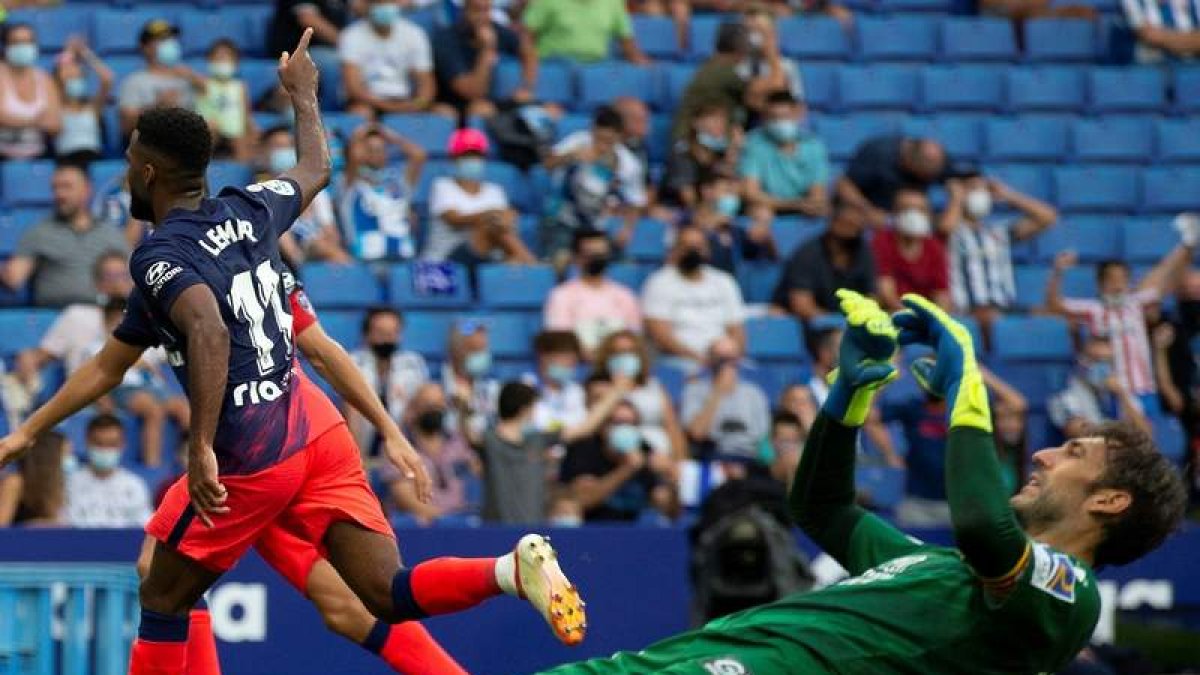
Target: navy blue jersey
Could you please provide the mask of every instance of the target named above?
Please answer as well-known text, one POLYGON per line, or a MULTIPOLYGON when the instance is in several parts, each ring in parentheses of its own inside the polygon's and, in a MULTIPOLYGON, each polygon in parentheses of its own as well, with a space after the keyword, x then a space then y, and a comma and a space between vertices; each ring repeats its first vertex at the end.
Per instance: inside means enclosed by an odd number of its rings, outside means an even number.
POLYGON ((213 445, 222 474, 251 474, 286 458, 341 420, 330 402, 293 368, 293 319, 277 239, 299 215, 302 203, 299 187, 293 181, 276 179, 241 188, 227 187, 216 197, 203 199, 196 211, 174 210, 134 250, 129 267, 136 285, 123 320, 113 335, 125 343, 148 347, 161 344, 167 349, 168 359, 185 391, 189 391, 186 336, 172 323, 169 315, 173 304, 185 290, 204 283, 216 297, 230 340, 227 389, 213 445))

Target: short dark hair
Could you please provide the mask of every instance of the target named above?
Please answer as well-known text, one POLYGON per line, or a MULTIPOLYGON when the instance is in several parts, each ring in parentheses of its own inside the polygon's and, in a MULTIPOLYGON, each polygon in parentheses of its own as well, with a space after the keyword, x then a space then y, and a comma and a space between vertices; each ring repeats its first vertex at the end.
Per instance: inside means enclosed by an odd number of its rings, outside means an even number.
POLYGON ((210 163, 213 146, 213 139, 206 120, 200 115, 184 108, 174 107, 157 107, 146 110, 140 114, 136 126, 140 143, 163 155, 183 171, 195 174, 203 174, 210 163))
POLYGON ((1094 490, 1107 488, 1128 491, 1132 497, 1129 507, 1120 513, 1103 517, 1104 536, 1095 552, 1094 564, 1098 567, 1110 564, 1121 565, 1134 561, 1158 547, 1181 524, 1187 505, 1187 492, 1178 470, 1157 448, 1150 436, 1126 422, 1110 422, 1092 428, 1087 434, 1103 438, 1107 447, 1106 467, 1102 475, 1092 486, 1094 490))
POLYGON ((75 170, 80 172, 86 181, 91 182, 91 178, 89 172, 89 166, 87 162, 76 159, 64 159, 56 162, 54 168, 54 172, 75 170))
POLYGON ((814 334, 813 345, 813 352, 832 347, 832 343, 835 337, 841 332, 841 328, 832 327, 819 330, 814 334))
POLYGON ((767 106, 774 105, 793 105, 799 102, 788 89, 777 89, 769 93, 766 99, 767 106))
POLYGON ((717 54, 737 54, 746 52, 750 49, 749 32, 748 27, 740 21, 730 20, 719 25, 715 39, 714 48, 717 54))
POLYGON ((737 179, 729 172, 717 165, 710 167, 701 167, 697 174, 696 185, 697 188, 703 188, 711 185, 719 181, 732 181, 737 179))
POLYGON ((577 356, 581 354, 582 350, 578 339, 574 332, 563 330, 545 330, 536 335, 533 342, 534 350, 537 355, 565 353, 569 352, 577 356))
POLYGON ((599 229, 584 227, 575 230, 572 239, 572 252, 579 253, 584 242, 594 239, 602 239, 609 242, 607 233, 599 229))
POLYGON ((114 249, 108 249, 100 254, 93 263, 92 272, 93 280, 99 280, 105 263, 114 259, 121 261, 124 265, 128 260, 129 256, 120 250, 114 249))
POLYGON ((124 427, 120 419, 114 415, 106 413, 102 413, 95 416, 89 421, 86 427, 86 435, 90 436, 92 433, 106 429, 116 428, 123 431, 124 427))
POLYGON ((402 327, 404 324, 404 318, 400 310, 390 306, 383 305, 379 305, 369 308, 365 314, 361 326, 361 332, 364 336, 368 332, 372 322, 376 317, 387 315, 394 316, 400 323, 402 327))
POLYGON ((12 22, 3 25, 2 34, 1 34, 3 46, 8 46, 9 40, 12 33, 20 29, 26 29, 33 33, 36 42, 37 32, 31 23, 23 22, 12 22))
POLYGON ((609 129, 621 133, 624 131, 623 117, 611 106, 605 105, 596 109, 593 116, 593 128, 609 129))
POLYGON ((1129 265, 1121 259, 1106 259, 1098 262, 1096 269, 1096 278, 1098 283, 1102 281, 1109 269, 1114 268, 1120 268, 1129 271, 1129 265))
POLYGON ((261 132, 261 140, 265 140, 270 137, 276 134, 282 133, 290 135, 292 134, 292 128, 283 124, 278 124, 268 128, 261 132))
POLYGON ((515 418, 525 410, 533 405, 537 397, 537 391, 529 385, 518 381, 505 382, 501 389, 498 398, 498 409, 499 419, 507 421, 515 418))
POLYGON ((222 37, 215 40, 211 43, 206 53, 206 57, 211 57, 214 53, 216 51, 221 48, 227 48, 233 52, 236 57, 240 58, 241 54, 239 47, 234 41, 226 37, 222 37))

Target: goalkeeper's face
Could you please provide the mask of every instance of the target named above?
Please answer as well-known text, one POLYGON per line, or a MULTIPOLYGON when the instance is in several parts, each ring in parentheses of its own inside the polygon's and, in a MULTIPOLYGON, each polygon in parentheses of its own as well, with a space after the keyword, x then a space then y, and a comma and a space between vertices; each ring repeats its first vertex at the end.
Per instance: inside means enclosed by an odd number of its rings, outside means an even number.
POLYGON ((1034 454, 1032 474, 1029 481, 1009 500, 1024 528, 1032 534, 1045 530, 1063 521, 1092 511, 1091 501, 1097 497, 1096 485, 1104 473, 1107 453, 1105 440, 1098 436, 1072 439, 1058 447, 1044 449, 1034 454))

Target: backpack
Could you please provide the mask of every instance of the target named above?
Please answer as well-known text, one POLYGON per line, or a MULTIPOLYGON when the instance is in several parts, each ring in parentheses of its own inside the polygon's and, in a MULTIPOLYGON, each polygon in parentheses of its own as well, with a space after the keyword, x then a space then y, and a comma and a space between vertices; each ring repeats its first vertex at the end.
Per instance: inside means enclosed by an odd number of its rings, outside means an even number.
POLYGON ((556 124, 545 113, 544 109, 535 105, 520 105, 509 103, 500 105, 500 109, 487 123, 487 133, 495 143, 500 160, 514 165, 524 171, 538 164, 547 153, 556 136, 556 124))

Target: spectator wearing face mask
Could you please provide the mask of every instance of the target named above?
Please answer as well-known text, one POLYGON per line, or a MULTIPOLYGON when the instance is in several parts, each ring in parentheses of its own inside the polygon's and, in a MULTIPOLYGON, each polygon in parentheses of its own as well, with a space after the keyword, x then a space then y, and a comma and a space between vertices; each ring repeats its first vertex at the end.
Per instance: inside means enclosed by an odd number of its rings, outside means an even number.
MULTIPOLYGON (((614 99, 611 105, 622 119, 622 130, 621 143, 637 161, 644 187, 649 189, 650 173, 650 157, 649 142, 651 130, 651 116, 650 109, 644 101, 631 96, 621 96, 614 99)), ((654 201, 652 195, 649 201, 654 201)))
MULTIPOLYGON (((308 261, 347 263, 354 261, 342 240, 342 234, 337 222, 333 202, 327 189, 317 193, 307 209, 297 218, 292 227, 279 238, 281 254, 294 268, 308 261)), ((266 180, 276 177, 295 166, 297 159, 294 139, 289 128, 281 125, 266 130, 262 135, 260 155, 258 164, 262 169, 258 180, 266 180)))
POLYGON ((342 64, 342 76, 348 100, 347 111, 375 120, 378 115, 425 111, 433 103, 436 92, 432 51, 428 38, 420 27, 402 17, 400 3, 395 0, 369 0, 365 17, 348 25, 338 36, 338 54, 342 64))
POLYGON ((496 415, 500 384, 492 375, 493 362, 487 325, 475 319, 460 319, 453 324, 448 338, 447 361, 443 364, 441 378, 444 391, 451 403, 454 416, 451 423, 462 428, 469 441, 475 446, 479 443, 488 424, 496 415))
POLYGON ((794 251, 784 264, 781 276, 772 298, 772 305, 803 320, 807 321, 838 312, 838 302, 835 293, 838 288, 847 288, 866 295, 874 294, 876 287, 876 266, 864 234, 867 224, 866 210, 835 197, 828 225, 824 233, 807 241, 794 251))
POLYGON ((675 244, 665 266, 650 276, 642 288, 642 302, 647 334, 659 351, 665 355, 693 364, 706 363, 710 347, 721 337, 729 337, 741 352, 746 339, 743 325, 745 310, 740 289, 732 276, 708 265, 711 254, 708 241, 703 232, 695 228, 684 228, 678 232, 675 244))
POLYGON ((547 524, 552 527, 565 528, 575 528, 584 525, 584 514, 582 506, 569 490, 557 487, 552 493, 547 510, 547 524))
POLYGON ((218 156, 231 157, 239 161, 247 161, 252 157, 254 142, 258 134, 251 112, 252 102, 245 81, 237 77, 240 53, 236 43, 226 37, 213 42, 207 53, 208 76, 194 76, 193 85, 198 91, 197 112, 204 116, 214 133, 214 150, 218 156))
POLYGON ((500 390, 498 400, 498 418, 488 429, 476 447, 483 457, 485 482, 483 516, 486 522, 512 525, 545 523, 548 489, 547 473, 551 460, 549 449, 560 444, 569 444, 593 434, 604 422, 624 395, 622 387, 614 387, 610 393, 590 408, 585 419, 576 425, 540 432, 533 420, 537 391, 530 386, 520 382, 507 382, 500 390))
POLYGON ((755 47, 750 42, 751 30, 739 20, 722 23, 717 32, 714 54, 698 68, 683 92, 679 101, 673 126, 673 139, 686 140, 692 132, 692 122, 701 109, 713 106, 721 109, 729 119, 740 125, 746 122, 749 111, 762 111, 768 92, 787 87, 777 37, 774 30, 758 32, 762 37, 762 45, 755 47), (758 74, 747 80, 739 72, 739 67, 757 54, 765 65, 758 74))
POLYGON ((1056 257, 1047 288, 1047 304, 1049 309, 1084 325, 1092 335, 1110 338, 1116 377, 1125 390, 1138 397, 1143 410, 1155 411, 1160 408, 1154 379, 1151 349, 1146 322, 1146 309, 1156 305, 1170 289, 1175 288, 1182 273, 1189 263, 1200 240, 1200 218, 1185 214, 1175 219, 1175 225, 1181 236, 1180 244, 1150 270, 1135 289, 1131 289, 1131 273, 1125 262, 1113 260, 1101 262, 1097 267, 1097 280, 1101 298, 1063 298, 1061 291, 1062 273, 1076 263, 1073 252, 1063 252, 1056 257))
POLYGON ((45 137, 57 135, 62 127, 62 104, 58 90, 51 75, 37 65, 39 50, 34 29, 29 24, 14 23, 5 25, 3 30, 4 60, 0 65, 0 159, 30 159, 46 153, 45 137))
POLYGON ((592 353, 608 335, 624 329, 641 330, 642 317, 637 298, 631 290, 607 277, 605 273, 612 260, 612 247, 606 233, 593 229, 580 229, 575 232, 572 247, 576 277, 562 282, 551 291, 544 308, 544 323, 547 329, 573 331, 585 355, 592 353))
POLYGON ((122 424, 115 416, 99 414, 88 423, 86 434, 87 444, 87 461, 85 466, 69 474, 66 485, 67 519, 71 526, 85 528, 126 528, 141 527, 150 519, 151 509, 149 488, 141 478, 119 465, 126 443, 122 424))
POLYGON ((1065 389, 1052 397, 1047 403, 1047 410, 1050 421, 1069 439, 1086 435, 1089 427, 1107 421, 1120 420, 1132 423, 1147 434, 1152 434, 1152 428, 1139 399, 1122 382, 1115 368, 1113 342, 1108 338, 1089 336, 1074 370, 1068 377, 1065 389))
POLYGON ((674 402, 667 390, 658 379, 651 374, 652 359, 644 337, 629 330, 624 330, 609 335, 595 352, 593 376, 602 382, 610 382, 624 378, 631 378, 634 386, 625 397, 637 410, 642 438, 654 452, 671 456, 676 462, 681 462, 689 456, 687 439, 676 415, 674 402))
POLYGON ((744 260, 775 259, 776 247, 770 225, 771 219, 770 214, 757 213, 757 217, 745 227, 739 227, 736 221, 742 210, 742 201, 738 188, 738 183, 732 174, 702 171, 697 181, 697 189, 700 199, 693 210, 684 217, 683 225, 702 230, 708 239, 711 252, 710 265, 729 274, 735 274, 737 261, 744 260))
POLYGON ((742 354, 739 344, 727 336, 714 341, 709 348, 707 362, 708 372, 685 385, 682 396, 681 414, 688 437, 696 445, 710 448, 718 455, 753 462, 759 462, 759 444, 769 431, 770 409, 766 395, 759 386, 740 378, 739 364, 742 354))
POLYGON ((738 171, 743 180, 743 189, 748 199, 756 208, 765 210, 768 219, 775 214, 799 214, 816 217, 828 215, 827 185, 831 174, 825 144, 808 127, 805 106, 786 91, 775 91, 768 98, 763 127, 748 134, 738 171))
MULTIPOLYGON (((404 326, 403 316, 395 308, 379 306, 369 309, 363 319, 361 333, 363 346, 351 352, 351 357, 366 382, 377 395, 393 419, 403 419, 406 409, 416 392, 430 377, 427 364, 419 353, 401 350, 404 326)), ((358 441, 359 447, 371 457, 378 454, 382 440, 365 418, 347 404, 343 411, 358 441)))
POLYGON ((939 222, 941 234, 947 235, 951 261, 951 294, 955 311, 972 314, 988 336, 992 325, 1001 313, 1012 308, 1016 298, 1011 249, 1012 241, 1025 241, 1043 232, 1056 222, 1058 214, 1052 206, 1015 190, 999 181, 977 173, 966 177, 947 181, 948 201, 939 222), (1018 212, 1015 217, 996 217, 992 215, 995 205, 1007 205, 1018 212))
POLYGON ((449 153, 454 162, 454 175, 436 178, 432 185, 430 200, 431 227, 422 258, 438 261, 450 260, 474 269, 478 264, 497 259, 516 264, 534 264, 536 259, 521 240, 517 228, 517 212, 509 203, 503 188, 497 184, 484 180, 488 142, 484 133, 474 129, 460 129, 450 137, 449 153))
POLYGON ((779 39, 774 16, 767 4, 756 2, 748 3, 741 19, 747 30, 747 38, 750 46, 749 53, 736 69, 743 81, 752 81, 764 77, 764 86, 770 87, 770 91, 786 91, 798 100, 803 100, 805 94, 802 75, 797 62, 779 54, 779 39), (773 63, 773 59, 777 59, 778 63, 773 63))
POLYGON ((370 123, 356 129, 350 142, 344 175, 344 186, 340 204, 341 219, 352 252, 359 260, 408 260, 415 256, 415 225, 411 202, 426 161, 425 150, 384 126, 370 123), (389 165, 389 146, 395 146, 405 155, 404 171, 389 165))
POLYGON ((773 478, 790 488, 803 448, 804 442, 807 436, 807 429, 797 415, 786 410, 778 409, 771 415, 770 432, 760 448, 760 460, 770 468, 770 473, 773 478))
POLYGON ((446 398, 441 386, 433 382, 425 382, 417 388, 404 415, 406 435, 420 456, 431 479, 432 497, 429 502, 422 502, 418 497, 413 480, 404 476, 389 462, 382 463, 379 480, 387 487, 387 496, 396 508, 415 517, 418 521, 427 524, 441 517, 467 513, 480 505, 468 503, 467 482, 478 478, 482 471, 479 459, 471 450, 461 432, 450 425, 446 398))
POLYGON ((949 275, 949 263, 944 244, 933 235, 930 207, 924 192, 904 190, 897 194, 894 203, 892 228, 876 232, 871 244, 878 275, 878 295, 882 306, 890 311, 898 311, 903 308, 899 299, 906 293, 916 293, 927 298, 950 312, 949 275))
POLYGON ((935 140, 894 135, 885 135, 866 140, 857 149, 847 165, 845 173, 837 182, 836 194, 848 203, 866 210, 868 222, 872 227, 881 228, 888 224, 896 195, 903 189, 926 192, 929 186, 944 181, 948 163, 944 148, 935 140))
POLYGON ((735 172, 737 159, 740 155, 744 139, 741 129, 731 122, 728 111, 719 104, 710 102, 697 108, 689 123, 684 139, 677 141, 667 161, 659 192, 660 199, 665 205, 690 209, 699 202, 698 185, 701 174, 705 172, 731 174, 735 172))
POLYGON ((112 91, 114 80, 114 74, 101 59, 93 53, 82 38, 72 38, 56 61, 55 74, 62 100, 62 127, 55 140, 55 153, 58 160, 72 162, 89 162, 100 158, 103 152, 103 143, 101 131, 101 118, 112 91), (99 85, 94 92, 89 92, 85 67, 94 73, 99 85))
POLYGON ((132 132, 139 116, 146 109, 162 106, 167 107, 175 106, 193 109, 196 103, 192 85, 195 75, 183 62, 183 50, 178 38, 179 32, 178 28, 165 19, 158 18, 147 22, 143 27, 139 36, 140 51, 145 61, 145 68, 133 73, 122 80, 119 92, 119 101, 121 128, 126 137, 132 132))
POLYGON ((526 378, 528 384, 537 388, 538 398, 534 408, 533 423, 538 430, 547 431, 565 428, 579 423, 586 417, 587 411, 583 386, 579 384, 580 346, 574 333, 567 331, 545 330, 535 336, 533 342, 537 371, 526 378))

